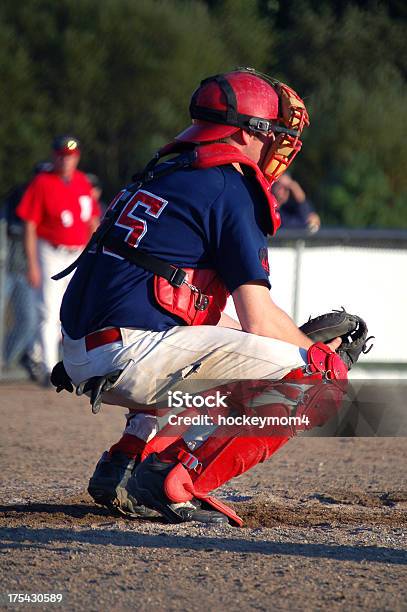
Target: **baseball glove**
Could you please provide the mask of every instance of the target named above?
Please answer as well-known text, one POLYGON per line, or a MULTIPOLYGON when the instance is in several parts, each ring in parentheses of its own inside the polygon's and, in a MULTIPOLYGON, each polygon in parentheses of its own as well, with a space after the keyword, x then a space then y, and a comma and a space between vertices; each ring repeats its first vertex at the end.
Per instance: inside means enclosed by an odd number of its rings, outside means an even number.
POLYGON ((350 314, 342 307, 342 310, 333 310, 332 312, 310 319, 304 324, 299 329, 311 339, 315 342, 322 342, 326 344, 337 337, 341 337, 342 342, 336 352, 341 358, 349 370, 357 361, 361 353, 367 354, 372 349, 373 343, 367 348, 367 342, 375 337, 373 336, 367 337, 368 331, 366 323, 359 316, 350 314))

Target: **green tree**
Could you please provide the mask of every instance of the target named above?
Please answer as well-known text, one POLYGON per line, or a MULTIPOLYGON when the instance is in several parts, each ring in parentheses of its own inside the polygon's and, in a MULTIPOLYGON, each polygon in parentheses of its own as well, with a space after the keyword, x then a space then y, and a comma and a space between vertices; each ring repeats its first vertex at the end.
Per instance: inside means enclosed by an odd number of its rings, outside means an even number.
MULTIPOLYGON (((241 65, 266 66, 273 40, 266 33, 267 26, 260 16, 255 0, 224 0, 211 10, 203 2, 174 0, 82 0, 74 5, 71 0, 26 0, 22 4, 5 0, 0 11, 1 19, 12 40, 3 55, 12 67, 15 60, 13 45, 22 49, 15 80, 25 79, 24 96, 16 92, 15 118, 17 122, 26 96, 36 108, 24 110, 26 129, 35 130, 35 144, 24 157, 11 151, 17 174, 3 179, 2 186, 8 186, 16 177, 26 174, 36 155, 48 155, 49 142, 53 134, 72 131, 83 141, 84 154, 81 166, 100 174, 108 196, 130 178, 133 172, 145 163, 154 150, 169 140, 189 122, 188 105, 190 95, 203 77, 241 65), (239 27, 243 21, 246 25, 247 31, 239 27)), ((10 124, 7 139, 15 130, 10 124)))
POLYGON ((368 11, 349 4, 339 18, 325 2, 316 10, 303 2, 299 11, 292 15, 293 28, 280 34, 279 51, 285 76, 304 96, 311 115, 311 126, 304 136, 304 149, 295 166, 296 175, 313 196, 325 222, 355 226, 389 226, 407 227, 407 176, 404 170, 407 162, 407 127, 401 116, 407 102, 407 90, 405 80, 407 56, 403 24, 391 18, 382 6, 371 3, 368 11))
POLYGON ((39 142, 45 130, 46 121, 42 111, 44 100, 40 93, 33 96, 35 89, 35 82, 30 67, 30 59, 24 47, 15 36, 13 31, 7 24, 0 22, 0 80, 3 85, 0 100, 0 166, 2 170, 0 176, 0 193, 5 193, 12 185, 25 181, 33 163, 41 158, 42 150, 39 142))
POLYGON ((385 3, 357 0, 346 2, 323 0, 105 0, 82 0, 74 4, 71 0, 3 0, 0 6, 0 75, 3 84, 0 107, 1 168, 0 193, 28 177, 33 163, 48 156, 52 135, 71 131, 84 141, 82 167, 100 175, 108 199, 153 153, 188 123, 188 98, 203 77, 241 65, 266 70, 291 84, 304 98, 311 114, 311 126, 304 134, 304 150, 295 162, 294 172, 322 213, 324 222, 352 225, 407 226, 407 175, 404 170, 407 159, 407 137, 403 111, 406 106, 407 52, 404 32, 405 8, 398 0, 385 3))

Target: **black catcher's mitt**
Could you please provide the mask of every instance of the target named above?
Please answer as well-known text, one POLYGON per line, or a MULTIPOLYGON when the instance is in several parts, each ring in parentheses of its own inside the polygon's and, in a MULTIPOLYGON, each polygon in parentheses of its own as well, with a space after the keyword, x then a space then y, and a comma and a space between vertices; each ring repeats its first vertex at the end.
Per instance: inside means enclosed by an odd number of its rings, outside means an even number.
POLYGON ((344 362, 349 370, 357 361, 361 353, 367 354, 373 346, 367 347, 367 342, 375 336, 367 337, 368 331, 366 323, 358 316, 347 313, 343 307, 342 310, 335 310, 329 313, 310 319, 300 327, 300 330, 315 342, 319 342, 328 343, 336 337, 342 337, 342 343, 336 352, 344 362))

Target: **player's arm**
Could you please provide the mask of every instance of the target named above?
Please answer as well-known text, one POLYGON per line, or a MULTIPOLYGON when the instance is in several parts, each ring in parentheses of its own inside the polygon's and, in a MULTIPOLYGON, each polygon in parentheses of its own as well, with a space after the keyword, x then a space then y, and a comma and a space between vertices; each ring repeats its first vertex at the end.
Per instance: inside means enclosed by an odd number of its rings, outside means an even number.
POLYGON ((92 195, 92 189, 90 189, 90 193, 92 202, 92 208, 91 217, 89 223, 89 227, 90 234, 91 236, 100 224, 102 213, 101 207, 99 202, 97 198, 92 195))
POLYGON ((92 233, 97 229, 100 224, 100 222, 102 214, 101 208, 99 203, 96 199, 92 197, 92 214, 89 223, 90 234, 94 234, 92 233))
POLYGON ((37 225, 32 221, 25 221, 24 242, 24 246, 27 259, 27 277, 29 284, 35 288, 39 288, 41 281, 41 272, 38 257, 38 252, 37 225))
MULTIPOLYGON (((266 282, 260 281, 252 281, 244 284, 238 287, 232 294, 235 306, 243 331, 280 340, 297 346, 301 348, 308 349, 313 343, 308 337, 301 332, 290 317, 272 301, 266 282)), ((341 345, 341 338, 337 337, 327 345, 334 351, 341 345)))
POLYGON ((312 345, 312 341, 300 331, 291 318, 280 308, 273 302, 265 282, 261 281, 253 281, 239 286, 232 294, 237 314, 243 331, 254 334, 273 338, 293 344, 302 348, 307 349, 312 345))
POLYGON ((24 221, 24 247, 27 260, 27 277, 29 284, 36 288, 40 287, 41 279, 41 272, 38 257, 38 247, 37 228, 41 223, 44 207, 43 178, 41 173, 30 183, 23 196, 16 210, 16 214, 24 221))
POLYGON ((298 182, 293 179, 289 176, 284 174, 280 177, 279 182, 290 190, 295 200, 299 203, 303 203, 306 198, 305 192, 304 191, 298 182))
POLYGON ((98 216, 96 217, 92 217, 89 222, 89 228, 90 234, 91 236, 96 229, 97 229, 100 224, 100 217, 98 216))

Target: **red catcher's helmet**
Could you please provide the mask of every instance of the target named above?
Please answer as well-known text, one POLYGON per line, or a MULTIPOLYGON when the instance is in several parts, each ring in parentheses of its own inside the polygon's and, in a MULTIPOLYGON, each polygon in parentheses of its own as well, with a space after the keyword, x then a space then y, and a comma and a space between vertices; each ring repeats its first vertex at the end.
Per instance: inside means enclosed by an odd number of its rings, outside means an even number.
POLYGON ((268 150, 262 162, 261 170, 270 184, 277 180, 292 162, 302 146, 300 137, 304 127, 309 125, 309 117, 303 101, 290 87, 251 68, 240 68, 232 72, 211 77, 201 82, 200 86, 193 94, 190 105, 190 113, 193 120, 192 125, 177 136, 175 140, 196 143, 201 143, 226 138, 241 129, 248 131, 268 135, 274 133, 274 140, 270 139, 268 150))
POLYGON ((238 69, 235 71, 218 75, 203 80, 192 96, 189 109, 192 120, 192 125, 176 136, 176 140, 190 142, 204 142, 221 139, 229 136, 241 129, 265 132, 275 131, 271 126, 271 120, 274 124, 279 116, 279 95, 273 86, 279 83, 251 69, 238 69))

